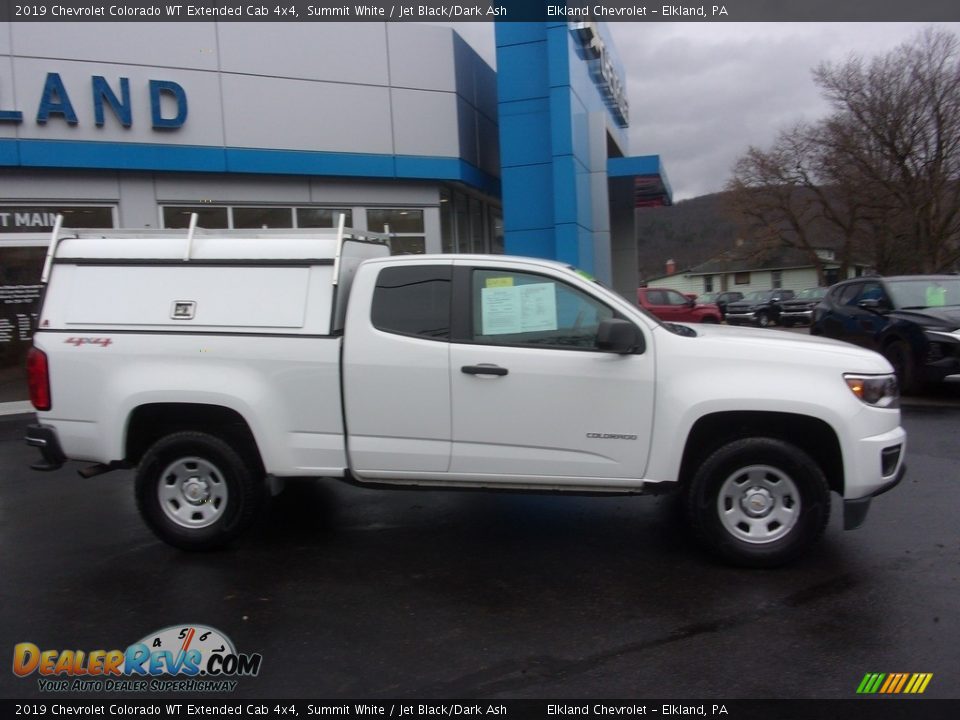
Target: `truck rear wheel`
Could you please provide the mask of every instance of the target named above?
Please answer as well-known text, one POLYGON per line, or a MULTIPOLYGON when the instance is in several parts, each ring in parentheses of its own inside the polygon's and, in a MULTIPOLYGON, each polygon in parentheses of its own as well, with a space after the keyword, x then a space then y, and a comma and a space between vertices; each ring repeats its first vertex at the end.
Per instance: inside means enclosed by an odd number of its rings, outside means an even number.
POLYGON ((184 550, 207 550, 223 546, 238 536, 253 520, 262 502, 264 488, 256 470, 258 464, 248 460, 229 444, 218 437, 204 432, 182 431, 163 437, 147 450, 138 467, 135 484, 137 504, 142 517, 154 533, 164 542, 184 550))
POLYGON ((687 514, 690 525, 698 539, 707 549, 734 564, 755 567, 773 567, 793 560, 820 537, 828 521, 830 509, 829 487, 820 467, 807 453, 785 441, 773 438, 756 437, 736 440, 721 447, 710 455, 693 476, 687 492, 687 514))

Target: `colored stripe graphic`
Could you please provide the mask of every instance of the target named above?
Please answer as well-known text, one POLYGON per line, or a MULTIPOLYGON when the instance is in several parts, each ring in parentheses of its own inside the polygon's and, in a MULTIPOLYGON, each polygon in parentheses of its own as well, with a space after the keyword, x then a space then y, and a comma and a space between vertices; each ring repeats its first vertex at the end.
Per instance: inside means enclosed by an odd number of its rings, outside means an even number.
POLYGON ((923 694, 932 679, 933 673, 866 673, 857 689, 857 694, 923 694))
POLYGON ((860 685, 857 690, 857 694, 872 694, 876 692, 880 684, 886 676, 881 673, 867 673, 864 677, 860 685))

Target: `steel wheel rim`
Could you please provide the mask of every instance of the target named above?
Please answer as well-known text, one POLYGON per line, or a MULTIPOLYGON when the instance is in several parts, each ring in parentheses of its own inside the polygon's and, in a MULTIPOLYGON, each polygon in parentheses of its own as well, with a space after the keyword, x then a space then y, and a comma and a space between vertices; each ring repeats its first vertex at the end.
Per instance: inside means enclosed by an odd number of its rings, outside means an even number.
POLYGON ((717 499, 717 509, 720 520, 726 531, 739 540, 752 544, 765 544, 775 542, 789 534, 798 521, 801 510, 801 500, 797 486, 789 476, 780 469, 765 465, 752 465, 735 470, 722 484, 717 499))
POLYGON ((173 523, 183 528, 198 529, 207 527, 218 521, 223 515, 227 507, 228 493, 226 481, 217 466, 204 458, 196 457, 182 457, 169 464, 159 477, 157 496, 164 515, 173 523))

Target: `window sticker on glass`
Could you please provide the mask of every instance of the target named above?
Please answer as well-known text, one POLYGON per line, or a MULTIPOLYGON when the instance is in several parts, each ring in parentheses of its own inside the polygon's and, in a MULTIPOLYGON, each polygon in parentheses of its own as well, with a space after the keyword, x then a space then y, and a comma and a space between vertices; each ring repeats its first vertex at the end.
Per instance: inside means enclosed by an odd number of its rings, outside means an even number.
POLYGON ((482 335, 498 335, 553 330, 557 330, 557 317, 555 287, 552 283, 540 283, 531 285, 496 287, 484 287, 481 292, 482 324, 482 335))
POLYGON ((946 299, 947 293, 946 288, 936 283, 926 287, 926 307, 941 307, 946 305, 946 299))
POLYGON ((520 292, 521 300, 521 332, 551 331, 558 329, 555 285, 551 283, 541 283, 521 286, 516 289, 520 292))
POLYGON ((482 323, 482 335, 496 335, 518 333, 521 327, 520 316, 520 296, 516 293, 517 288, 509 287, 498 287, 490 288, 484 287, 481 291, 482 323))
POLYGON ((514 281, 513 277, 499 277, 495 278, 486 278, 485 285, 486 288, 506 287, 511 287, 514 285, 514 281))

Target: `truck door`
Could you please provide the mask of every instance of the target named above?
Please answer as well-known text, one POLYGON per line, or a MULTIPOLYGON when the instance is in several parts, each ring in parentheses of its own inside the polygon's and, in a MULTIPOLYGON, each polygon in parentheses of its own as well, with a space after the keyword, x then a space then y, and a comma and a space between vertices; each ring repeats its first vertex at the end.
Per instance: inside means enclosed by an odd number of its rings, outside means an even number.
POLYGON ((385 267, 377 273, 367 273, 355 280, 347 313, 342 364, 345 417, 351 468, 361 477, 388 479, 410 473, 446 472, 449 466, 451 435, 449 368, 449 342, 451 311, 451 261, 436 261, 431 264, 385 267))
POLYGON ((454 336, 451 345, 450 385, 452 390, 453 445, 450 474, 473 482, 626 486, 643 477, 649 452, 654 398, 654 359, 652 351, 625 356, 596 350, 596 335, 601 320, 615 316, 615 310, 595 296, 557 277, 531 272, 458 266, 455 270, 454 336))

